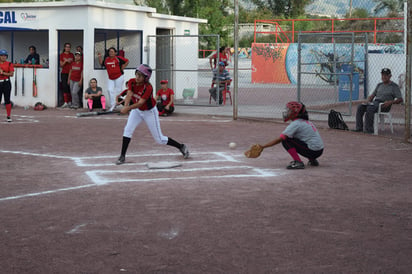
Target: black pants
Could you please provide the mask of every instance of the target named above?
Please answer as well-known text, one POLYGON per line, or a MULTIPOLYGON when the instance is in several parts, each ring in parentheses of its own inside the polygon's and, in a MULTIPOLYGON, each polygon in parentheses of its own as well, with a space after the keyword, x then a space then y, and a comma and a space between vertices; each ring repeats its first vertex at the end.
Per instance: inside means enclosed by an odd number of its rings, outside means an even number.
POLYGON ((295 148, 297 153, 311 160, 315 159, 321 156, 323 152, 323 149, 315 151, 308 148, 307 144, 299 139, 293 138, 287 138, 281 142, 283 146, 287 151, 292 148, 295 148))
MULTIPOLYGON (((374 125, 374 114, 378 111, 379 105, 383 101, 379 101, 375 100, 370 104, 362 104, 358 106, 356 116, 356 130, 363 131, 364 124, 363 117, 364 115, 365 117, 365 132, 372 133, 374 132, 373 123, 374 125)), ((382 112, 389 112, 391 107, 387 107, 389 108, 381 108, 382 112)))
POLYGON ((157 104, 157 108, 159 112, 159 113, 163 111, 169 115, 173 113, 174 111, 174 107, 172 106, 169 107, 169 110, 165 109, 165 105, 164 105, 160 102, 158 103, 157 104))
POLYGON ((61 80, 58 93, 58 106, 60 106, 64 104, 64 93, 69 93, 70 95, 70 87, 68 83, 67 84, 68 78, 68 74, 65 73, 61 73, 61 80))
POLYGON ((0 82, 0 103, 4 94, 4 98, 5 104, 6 105, 11 103, 10 99, 11 97, 11 83, 10 80, 6 81, 0 82))

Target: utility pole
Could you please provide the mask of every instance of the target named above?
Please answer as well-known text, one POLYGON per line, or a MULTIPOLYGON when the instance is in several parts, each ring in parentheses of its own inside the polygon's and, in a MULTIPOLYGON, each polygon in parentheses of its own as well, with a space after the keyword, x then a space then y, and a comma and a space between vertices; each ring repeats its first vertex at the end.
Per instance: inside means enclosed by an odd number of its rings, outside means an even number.
POLYGON ((238 31, 239 9, 238 0, 234 0, 234 61, 233 80, 234 78, 233 85, 233 119, 237 121, 238 115, 238 31))
POLYGON ((409 142, 411 135, 411 90, 412 56, 412 4, 405 2, 404 6, 407 5, 407 10, 406 14, 407 20, 407 27, 404 29, 407 31, 406 48, 406 70, 405 75, 406 73, 405 82, 405 132, 404 141, 409 142))

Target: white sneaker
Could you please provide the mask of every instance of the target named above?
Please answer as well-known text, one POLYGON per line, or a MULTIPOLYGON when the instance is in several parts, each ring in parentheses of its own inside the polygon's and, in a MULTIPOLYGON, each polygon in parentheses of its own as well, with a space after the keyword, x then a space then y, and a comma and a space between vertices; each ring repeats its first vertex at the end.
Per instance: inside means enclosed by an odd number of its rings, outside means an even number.
POLYGON ((7 116, 7 120, 6 118, 7 122, 11 123, 9 122, 12 122, 12 120, 10 116, 7 116))
POLYGON ((69 104, 65 102, 61 107, 62 108, 68 108, 69 106, 69 104))

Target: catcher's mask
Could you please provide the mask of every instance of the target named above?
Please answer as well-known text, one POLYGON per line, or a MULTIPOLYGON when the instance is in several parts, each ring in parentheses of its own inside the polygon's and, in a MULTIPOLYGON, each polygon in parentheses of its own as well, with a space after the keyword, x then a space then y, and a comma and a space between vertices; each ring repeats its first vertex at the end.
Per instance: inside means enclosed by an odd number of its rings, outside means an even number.
POLYGON ((283 115, 284 122, 286 122, 289 120, 293 120, 297 118, 299 114, 299 113, 304 111, 304 107, 301 103, 294 101, 293 101, 286 104, 286 110, 282 113, 283 115))

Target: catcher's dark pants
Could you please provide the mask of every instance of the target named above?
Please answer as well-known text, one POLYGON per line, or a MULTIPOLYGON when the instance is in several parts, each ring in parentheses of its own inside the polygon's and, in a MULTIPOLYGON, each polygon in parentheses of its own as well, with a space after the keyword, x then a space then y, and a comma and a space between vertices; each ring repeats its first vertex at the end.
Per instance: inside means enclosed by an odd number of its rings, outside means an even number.
POLYGON ((299 139, 293 138, 287 138, 281 142, 283 146, 287 151, 292 148, 295 148, 297 153, 311 160, 315 159, 321 156, 323 152, 323 149, 315 151, 308 148, 307 144, 299 139))
MULTIPOLYGON (((378 110, 379 104, 384 102, 376 100, 372 102, 374 104, 362 104, 358 106, 356 116, 356 130, 359 131, 363 131, 364 129, 363 117, 365 114, 365 132, 369 133, 373 133, 374 131, 373 127, 374 121, 374 115, 378 110)), ((382 112, 388 112, 390 111, 390 107, 386 108, 382 108, 382 112)))

